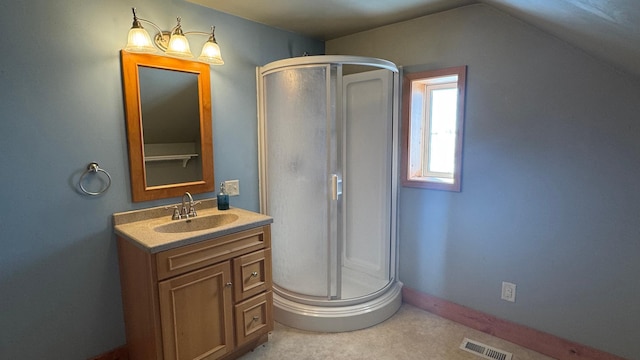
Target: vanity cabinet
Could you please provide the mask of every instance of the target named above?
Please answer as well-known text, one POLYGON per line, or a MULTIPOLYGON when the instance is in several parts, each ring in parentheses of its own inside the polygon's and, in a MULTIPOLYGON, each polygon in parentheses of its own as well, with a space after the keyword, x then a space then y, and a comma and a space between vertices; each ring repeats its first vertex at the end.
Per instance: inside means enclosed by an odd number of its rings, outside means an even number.
POLYGON ((270 226, 266 225, 154 253, 149 252, 125 237, 118 236, 118 246, 128 351, 130 360, 164 359, 169 360, 204 359, 233 359, 267 341, 268 333, 273 330, 270 226))

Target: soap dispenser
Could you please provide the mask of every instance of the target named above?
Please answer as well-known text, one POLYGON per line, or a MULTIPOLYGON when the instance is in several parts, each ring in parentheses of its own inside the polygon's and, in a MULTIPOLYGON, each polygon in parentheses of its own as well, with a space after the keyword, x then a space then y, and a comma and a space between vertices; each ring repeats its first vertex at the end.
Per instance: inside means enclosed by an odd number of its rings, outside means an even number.
POLYGON ((220 191, 218 195, 217 196, 217 206, 218 210, 228 210, 229 208, 229 197, 227 193, 225 191, 225 186, 223 181, 220 186, 220 191))

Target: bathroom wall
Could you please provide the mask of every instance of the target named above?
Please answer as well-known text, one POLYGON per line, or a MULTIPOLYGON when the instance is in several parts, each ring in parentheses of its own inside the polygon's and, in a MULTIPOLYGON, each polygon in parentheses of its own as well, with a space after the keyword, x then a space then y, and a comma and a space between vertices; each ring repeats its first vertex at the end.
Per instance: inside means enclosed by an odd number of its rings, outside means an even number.
POLYGON ((216 181, 240 179, 241 196, 231 198, 231 205, 258 210, 257 136, 255 66, 306 52, 316 54, 324 52, 324 43, 244 20, 179 0, 97 1, 69 1, 51 2, 30 0, 0 2, 0 26, 4 34, 0 41, 3 51, 0 61, 0 195, 3 210, 0 216, 0 359, 86 359, 122 345, 125 339, 115 241, 111 228, 111 213, 178 202, 177 198, 144 203, 131 203, 119 51, 125 45, 127 32, 132 23, 131 6, 137 6, 140 17, 149 19, 167 29, 175 25, 175 16, 182 16, 184 30, 206 30, 214 24, 226 65, 211 68, 215 171, 216 181), (114 178, 111 187, 103 196, 91 197, 80 194, 76 183, 90 161, 96 161, 114 178))
POLYGON ((390 60, 410 71, 468 65, 462 184, 461 193, 409 188, 400 189, 399 249, 400 279, 406 286, 508 320, 631 359, 640 357, 640 287, 637 282, 640 271, 640 189, 637 182, 640 175, 640 80, 622 72, 553 37, 485 5, 474 5, 333 40, 326 43, 327 53, 372 56, 390 60), (517 283, 516 303, 500 301, 501 281, 517 283))

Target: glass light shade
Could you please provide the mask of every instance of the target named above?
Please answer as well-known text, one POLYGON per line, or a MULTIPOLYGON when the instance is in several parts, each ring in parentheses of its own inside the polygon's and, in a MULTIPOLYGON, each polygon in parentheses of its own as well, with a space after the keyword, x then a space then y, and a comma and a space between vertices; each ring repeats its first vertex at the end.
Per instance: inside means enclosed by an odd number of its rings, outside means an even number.
POLYGON ((154 47, 152 43, 149 35, 145 29, 141 27, 140 28, 132 27, 128 34, 128 41, 125 50, 131 52, 138 52, 145 53, 156 52, 156 48, 154 47))
POLYGON ((221 56, 221 52, 218 44, 212 41, 207 41, 204 45, 201 53, 197 60, 214 65, 220 65, 225 64, 221 56))
POLYGON ((166 53, 169 55, 181 57, 193 57, 192 52, 191 54, 189 43, 186 37, 183 35, 175 34, 175 33, 171 35, 169 43, 167 49, 166 53))

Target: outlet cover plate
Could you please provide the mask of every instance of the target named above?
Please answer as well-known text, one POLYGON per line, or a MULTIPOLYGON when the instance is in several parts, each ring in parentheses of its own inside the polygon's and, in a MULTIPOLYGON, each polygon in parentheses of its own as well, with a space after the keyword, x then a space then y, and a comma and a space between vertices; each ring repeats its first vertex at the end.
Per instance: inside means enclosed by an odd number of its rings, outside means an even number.
POLYGON ((501 299, 506 301, 515 302, 516 294, 516 284, 508 282, 502 282, 502 288, 501 299))
POLYGON ((239 180, 227 180, 229 181, 225 181, 225 192, 230 196, 239 196, 239 180))

